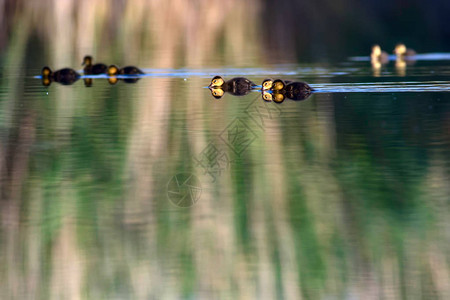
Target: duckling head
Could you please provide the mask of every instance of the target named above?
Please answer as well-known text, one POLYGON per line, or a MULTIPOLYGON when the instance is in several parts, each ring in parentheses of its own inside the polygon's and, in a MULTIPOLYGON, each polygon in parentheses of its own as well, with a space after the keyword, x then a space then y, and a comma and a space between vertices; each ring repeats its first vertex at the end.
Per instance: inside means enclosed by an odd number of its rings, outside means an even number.
POLYGON ((42 72, 41 73, 43 77, 48 77, 52 75, 52 73, 51 69, 47 66, 46 66, 42 69, 42 72))
POLYGON ((398 56, 401 56, 405 54, 407 50, 405 45, 403 44, 397 44, 393 52, 398 56))
POLYGON ((272 88, 273 91, 279 91, 285 88, 285 83, 280 79, 276 79, 278 80, 273 81, 272 88))
POLYGON ((262 88, 263 92, 265 90, 269 90, 271 89, 273 84, 273 80, 269 78, 267 79, 265 79, 262 83, 262 88))
POLYGON ((376 46, 375 44, 372 48, 372 56, 375 57, 379 57, 381 54, 382 53, 381 48, 380 46, 376 44, 376 46))
POLYGON ((272 93, 265 91, 263 91, 262 94, 262 99, 265 101, 269 102, 273 100, 273 96, 272 93))
POLYGON ((119 71, 119 69, 116 65, 113 65, 109 66, 107 70, 107 74, 110 76, 113 76, 118 75, 119 71))
POLYGON ((82 65, 90 66, 92 63, 92 57, 90 56, 85 56, 83 60, 82 65))
POLYGON ((219 88, 211 88, 211 93, 214 98, 218 99, 222 98, 222 97, 224 94, 225 93, 223 89, 219 88))
POLYGON ((213 77, 209 86, 210 87, 214 88, 221 87, 224 83, 224 81, 222 77, 220 76, 217 76, 213 77))

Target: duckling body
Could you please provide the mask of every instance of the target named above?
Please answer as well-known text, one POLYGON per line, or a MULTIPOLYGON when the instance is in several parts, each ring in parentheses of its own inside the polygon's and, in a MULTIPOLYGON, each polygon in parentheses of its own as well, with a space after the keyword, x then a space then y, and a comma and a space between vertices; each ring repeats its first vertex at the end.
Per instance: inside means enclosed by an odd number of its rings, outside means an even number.
POLYGON ((53 72, 51 70, 49 67, 44 67, 42 71, 42 75, 43 79, 49 79, 50 81, 54 81, 63 84, 67 85, 72 84, 80 78, 80 76, 75 70, 68 68, 61 69, 57 71, 53 72))
POLYGON ((282 80, 278 79, 273 82, 272 92, 275 94, 281 94, 290 99, 295 100, 303 100, 309 97, 314 89, 310 87, 307 83, 303 82, 291 82, 287 84, 282 80))
POLYGON ((108 75, 112 76, 119 75, 135 75, 146 74, 138 68, 134 66, 128 66, 121 68, 118 67, 114 65, 110 65, 112 66, 109 66, 107 71, 108 75))
POLYGON ((92 57, 90 56, 85 56, 82 64, 83 65, 85 66, 83 70, 84 70, 84 74, 94 74, 92 75, 101 74, 106 74, 107 72, 107 67, 106 65, 102 63, 92 64, 92 57))

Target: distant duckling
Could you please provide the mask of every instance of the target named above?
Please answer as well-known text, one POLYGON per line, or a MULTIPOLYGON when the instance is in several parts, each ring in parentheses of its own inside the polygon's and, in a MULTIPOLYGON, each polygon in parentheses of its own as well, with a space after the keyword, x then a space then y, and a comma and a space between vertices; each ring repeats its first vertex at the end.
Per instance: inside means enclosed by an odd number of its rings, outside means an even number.
POLYGON ((381 64, 387 64, 389 61, 389 56, 387 52, 386 51, 382 51, 380 46, 379 45, 375 45, 372 47, 371 60, 372 65, 377 66, 381 64))
POLYGON ((121 69, 115 65, 112 65, 108 67, 107 73, 109 76, 122 75, 135 75, 146 74, 138 68, 134 66, 127 66, 121 69))
POLYGON ((393 52, 397 57, 398 58, 402 58, 404 57, 415 56, 417 52, 412 49, 406 48, 407 47, 403 44, 397 44, 393 52))
POLYGON ((106 65, 102 63, 98 63, 94 65, 92 65, 92 57, 90 56, 85 56, 83 60, 82 65, 84 65, 85 66, 83 70, 84 70, 84 74, 91 74, 95 75, 98 74, 103 74, 107 73, 107 67, 106 65))
POLYGON ((54 72, 47 66, 45 66, 42 70, 41 75, 42 73, 42 78, 46 81, 48 80, 57 82, 63 84, 67 85, 72 84, 80 78, 80 75, 74 70, 69 68, 65 68, 54 72))

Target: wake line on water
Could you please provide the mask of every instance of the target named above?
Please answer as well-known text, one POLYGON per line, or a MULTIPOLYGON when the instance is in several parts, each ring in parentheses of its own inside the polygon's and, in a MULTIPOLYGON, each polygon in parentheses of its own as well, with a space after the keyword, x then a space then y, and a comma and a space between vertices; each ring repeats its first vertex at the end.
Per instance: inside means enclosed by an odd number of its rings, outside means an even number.
POLYGON ((450 92, 450 81, 429 81, 425 82, 380 82, 358 83, 334 83, 312 84, 310 85, 315 89, 315 93, 374 93, 397 92, 450 92))

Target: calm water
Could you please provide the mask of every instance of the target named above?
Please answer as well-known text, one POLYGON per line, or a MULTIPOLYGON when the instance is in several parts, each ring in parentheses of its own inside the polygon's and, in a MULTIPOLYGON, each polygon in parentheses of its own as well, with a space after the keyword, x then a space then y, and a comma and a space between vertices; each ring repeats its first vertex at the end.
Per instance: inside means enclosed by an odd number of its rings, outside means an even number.
POLYGON ((82 79, 69 87, 54 83, 45 88, 37 77, 42 66, 36 60, 30 67, 14 63, 14 59, 5 59, 1 65, 0 92, 0 153, 1 189, 0 274, 3 298, 174 299, 252 298, 331 299, 429 299, 450 297, 450 223, 449 214, 450 144, 450 60, 422 60, 399 71, 392 64, 376 73, 366 62, 350 60, 332 65, 277 65, 253 68, 144 69, 149 73, 132 85, 122 81, 110 86, 105 78, 95 78, 88 89, 82 79), (219 74, 225 77, 245 76, 259 84, 266 77, 305 80, 318 90, 304 101, 264 102, 257 91, 238 97, 227 94, 216 100, 206 88, 212 76, 219 74))

